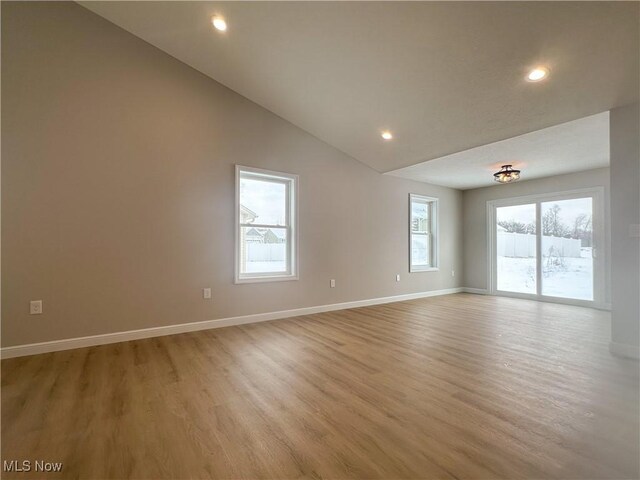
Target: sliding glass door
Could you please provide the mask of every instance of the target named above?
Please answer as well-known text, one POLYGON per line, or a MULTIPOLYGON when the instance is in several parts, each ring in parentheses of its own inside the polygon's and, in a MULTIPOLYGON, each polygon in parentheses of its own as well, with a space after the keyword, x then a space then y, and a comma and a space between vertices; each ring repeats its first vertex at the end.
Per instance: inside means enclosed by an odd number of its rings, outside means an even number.
POLYGON ((602 190, 596 189, 569 193, 525 197, 495 201, 488 204, 488 217, 490 229, 490 285, 493 293, 566 302, 580 304, 584 303, 603 302, 603 259, 596 255, 597 249, 604 240, 602 232, 602 190))
POLYGON ((537 261, 536 240, 536 204, 496 207, 496 223, 497 289, 501 291, 533 294, 537 294, 537 284, 536 265, 537 261))
POLYGON ((593 201, 591 197, 541 202, 542 238, 541 246, 542 254, 541 294, 547 296, 594 301, 593 225, 593 201))

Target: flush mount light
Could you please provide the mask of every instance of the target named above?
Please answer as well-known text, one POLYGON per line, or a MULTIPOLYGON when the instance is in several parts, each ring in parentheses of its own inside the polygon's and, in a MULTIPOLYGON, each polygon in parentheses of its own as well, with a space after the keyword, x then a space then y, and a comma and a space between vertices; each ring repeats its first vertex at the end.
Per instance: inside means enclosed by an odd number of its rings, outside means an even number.
POLYGON ((381 137, 385 140, 389 140, 393 139, 393 136, 391 132, 389 131, 384 131, 381 133, 381 137))
POLYGON ((493 175, 495 180, 500 183, 511 183, 516 181, 520 179, 520 170, 516 170, 512 168, 512 165, 503 165, 500 170, 493 175))
POLYGON ((548 68, 540 66, 531 70, 526 76, 526 80, 530 82, 536 82, 540 81, 544 79, 548 76, 549 72, 548 68))
POLYGON ((221 31, 225 31, 227 30, 227 26, 226 22, 222 17, 218 16, 213 16, 211 20, 213 25, 217 30, 221 31))

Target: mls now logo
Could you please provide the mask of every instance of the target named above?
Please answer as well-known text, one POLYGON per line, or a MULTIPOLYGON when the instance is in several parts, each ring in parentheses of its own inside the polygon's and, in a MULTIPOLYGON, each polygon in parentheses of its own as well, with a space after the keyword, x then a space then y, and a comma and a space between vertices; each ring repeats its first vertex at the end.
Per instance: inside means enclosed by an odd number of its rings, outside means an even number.
POLYGON ((8 461, 4 459, 3 464, 3 472, 29 472, 33 470, 37 472, 61 472, 63 467, 63 462, 48 462, 41 460, 37 460, 33 462, 26 460, 21 461, 15 460, 8 461))

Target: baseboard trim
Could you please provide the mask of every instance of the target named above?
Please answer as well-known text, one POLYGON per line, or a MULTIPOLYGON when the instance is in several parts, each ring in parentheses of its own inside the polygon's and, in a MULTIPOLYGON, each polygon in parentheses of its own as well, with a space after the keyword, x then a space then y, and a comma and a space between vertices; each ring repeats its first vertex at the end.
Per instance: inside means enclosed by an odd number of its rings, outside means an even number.
POLYGON ((488 295, 489 293, 487 289, 474 288, 468 287, 463 287, 463 292, 467 293, 483 295, 488 295))
POLYGON ((203 321, 157 327, 66 339, 46 342, 6 347, 0 349, 0 357, 4 359, 100 345, 169 335, 267 321, 305 315, 389 303, 464 292, 462 287, 384 297, 332 304, 272 312, 247 315, 203 321))
POLYGON ((550 303, 567 305, 598 309, 598 310, 611 311, 611 303, 585 302, 579 300, 575 301, 568 299, 564 300, 560 298, 554 299, 552 297, 538 298, 532 298, 532 296, 525 294, 512 293, 502 292, 498 294, 493 294, 487 289, 483 289, 467 287, 463 287, 463 292, 467 293, 483 295, 491 295, 509 298, 516 298, 546 303, 550 303))
POLYGON ((617 356, 636 360, 640 360, 640 347, 632 345, 611 341, 609 345, 609 349, 612 354, 617 356))

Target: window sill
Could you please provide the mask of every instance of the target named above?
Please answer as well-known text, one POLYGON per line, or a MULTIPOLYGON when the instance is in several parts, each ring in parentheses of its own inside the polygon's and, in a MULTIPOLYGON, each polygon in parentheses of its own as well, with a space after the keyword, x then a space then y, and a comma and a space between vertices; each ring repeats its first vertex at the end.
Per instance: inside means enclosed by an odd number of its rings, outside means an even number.
POLYGON ((430 272, 434 272, 439 271, 439 267, 411 267, 410 269, 410 273, 430 272))
POLYGON ((272 276, 265 276, 247 277, 235 278, 234 283, 236 284, 257 283, 272 282, 289 281, 293 281, 298 280, 298 275, 274 275, 272 276))

